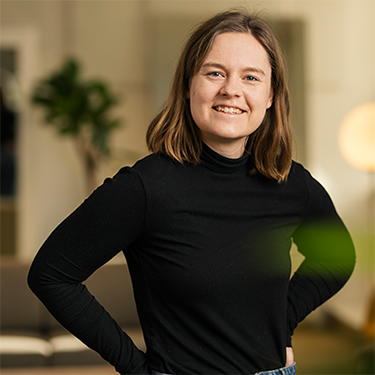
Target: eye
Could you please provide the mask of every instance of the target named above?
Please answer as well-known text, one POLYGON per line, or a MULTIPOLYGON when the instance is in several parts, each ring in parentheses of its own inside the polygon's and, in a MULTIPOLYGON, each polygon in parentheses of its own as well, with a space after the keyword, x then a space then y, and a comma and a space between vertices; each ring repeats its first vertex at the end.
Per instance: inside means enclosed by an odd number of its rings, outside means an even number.
POLYGON ((256 77, 252 76, 248 75, 250 76, 246 76, 245 79, 245 80, 250 81, 258 81, 258 79, 256 77))
POLYGON ((215 77, 220 77, 223 75, 219 72, 215 71, 214 72, 210 72, 209 71, 208 76, 215 77))

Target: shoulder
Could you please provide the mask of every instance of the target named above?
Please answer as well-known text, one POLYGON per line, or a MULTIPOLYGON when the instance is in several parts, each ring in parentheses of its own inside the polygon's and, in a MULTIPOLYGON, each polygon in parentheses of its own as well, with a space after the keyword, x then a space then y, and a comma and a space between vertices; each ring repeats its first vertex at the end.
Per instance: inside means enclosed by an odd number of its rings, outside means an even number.
POLYGON ((189 177, 190 164, 182 164, 163 154, 151 154, 137 161, 133 166, 120 169, 114 179, 133 188, 142 189, 145 195, 149 197, 160 194, 163 192, 169 192, 175 188, 185 184, 189 177))
POLYGON ((331 214, 335 213, 335 208, 332 200, 329 194, 322 184, 301 164, 293 161, 292 167, 290 173, 290 181, 298 181, 299 186, 305 191, 306 197, 308 197, 308 209, 310 213, 314 215, 319 213, 326 212, 326 213, 330 212, 331 214))
POLYGON ((167 167, 173 164, 176 164, 171 158, 165 155, 161 154, 157 154, 153 153, 139 160, 134 164, 132 168, 137 171, 142 172, 151 171, 157 169, 162 169, 167 167))
POLYGON ((145 193, 145 187, 144 180, 147 180, 149 176, 152 179, 159 175, 159 178, 164 164, 168 164, 166 158, 162 156, 151 154, 139 160, 132 166, 124 166, 117 171, 113 176, 106 178, 103 182, 94 192, 93 196, 102 196, 106 195, 111 197, 116 200, 118 196, 124 196, 124 192, 130 196, 137 194, 141 195, 145 193))
POLYGON ((289 174, 288 179, 292 182, 297 183, 302 186, 304 186, 307 190, 311 192, 311 190, 321 189, 325 190, 324 188, 312 175, 303 165, 297 162, 293 161, 292 164, 289 174))
POLYGON ((312 178, 311 174, 307 171, 303 165, 297 162, 293 161, 286 181, 282 183, 287 190, 293 191, 299 195, 303 195, 308 200, 310 193, 309 183, 309 179, 312 178))
POLYGON ((302 164, 295 161, 292 161, 291 169, 290 170, 288 178, 301 178, 305 179, 311 177, 311 174, 302 164))
POLYGON ((142 180, 143 177, 147 177, 149 175, 156 175, 165 170, 169 168, 168 167, 173 161, 167 157, 163 155, 151 154, 135 162, 134 166, 124 166, 112 177, 108 178, 103 182, 106 184, 111 184, 120 183, 120 184, 124 182, 129 183, 130 180, 142 180))
POLYGON ((131 167, 137 170, 144 170, 158 168, 164 165, 168 165, 171 163, 173 163, 172 159, 165 155, 161 154, 150 154, 139 160, 131 167))
POLYGON ((151 154, 138 161, 134 164, 132 168, 138 175, 141 180, 156 180, 160 181, 169 176, 173 176, 175 178, 181 178, 189 167, 191 167, 190 163, 183 164, 174 160, 168 156, 161 154, 151 154))

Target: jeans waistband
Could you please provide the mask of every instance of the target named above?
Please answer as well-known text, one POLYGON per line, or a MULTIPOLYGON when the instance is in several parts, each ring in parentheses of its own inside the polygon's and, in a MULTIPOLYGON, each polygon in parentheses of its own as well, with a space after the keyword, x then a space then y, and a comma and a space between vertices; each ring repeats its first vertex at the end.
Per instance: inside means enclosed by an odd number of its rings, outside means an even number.
MULTIPOLYGON (((293 364, 285 367, 273 370, 265 371, 258 372, 253 375, 295 375, 296 373, 296 363, 294 362, 293 364)), ((171 375, 157 372, 156 371, 152 371, 152 375, 171 375)))

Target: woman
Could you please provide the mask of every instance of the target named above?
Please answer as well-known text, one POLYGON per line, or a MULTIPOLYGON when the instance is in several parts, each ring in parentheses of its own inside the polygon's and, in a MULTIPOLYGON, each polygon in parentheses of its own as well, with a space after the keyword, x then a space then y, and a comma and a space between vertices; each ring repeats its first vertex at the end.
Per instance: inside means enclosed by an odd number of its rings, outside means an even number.
POLYGON ((291 375, 295 373, 291 336, 298 323, 341 288, 352 273, 355 257, 352 242, 327 193, 302 166, 291 160, 291 137, 288 124, 289 98, 281 54, 274 35, 260 18, 240 12, 226 12, 217 15, 198 26, 186 44, 179 61, 170 94, 165 106, 151 123, 147 133, 147 141, 152 154, 130 167, 124 168, 100 187, 51 234, 37 254, 29 274, 30 287, 59 321, 70 331, 114 366, 122 374, 246 374, 263 373, 291 375), (147 353, 141 352, 81 283, 120 251, 124 252, 131 274, 138 311, 147 347, 147 353), (290 250, 292 238, 305 259, 290 281, 290 250))

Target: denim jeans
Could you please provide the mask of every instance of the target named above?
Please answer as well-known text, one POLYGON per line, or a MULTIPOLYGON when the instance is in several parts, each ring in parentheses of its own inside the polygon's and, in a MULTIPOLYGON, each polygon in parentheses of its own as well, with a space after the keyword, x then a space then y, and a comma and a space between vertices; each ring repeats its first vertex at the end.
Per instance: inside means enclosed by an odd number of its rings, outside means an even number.
POLYGON ((274 370, 257 372, 255 375, 295 375, 296 373, 296 364, 295 361, 292 365, 278 369, 274 370))
MULTIPOLYGON (((293 363, 292 365, 278 369, 274 370, 257 372, 255 375, 296 375, 296 363, 293 363)), ((152 371, 152 374, 155 375, 167 375, 169 374, 165 374, 152 371)))

